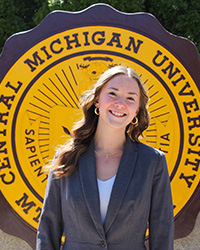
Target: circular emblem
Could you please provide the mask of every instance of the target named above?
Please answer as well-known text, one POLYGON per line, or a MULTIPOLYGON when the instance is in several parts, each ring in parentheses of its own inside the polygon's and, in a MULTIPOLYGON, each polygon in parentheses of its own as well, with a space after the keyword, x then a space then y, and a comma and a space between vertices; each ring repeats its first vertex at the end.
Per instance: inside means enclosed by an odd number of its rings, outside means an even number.
POLYGON ((124 27, 108 25, 89 25, 70 28, 60 31, 41 40, 22 53, 6 73, 1 82, 0 89, 0 142, 0 185, 2 194, 19 217, 35 230, 38 225, 48 173, 43 172, 42 167, 52 159, 58 145, 63 144, 70 136, 70 131, 74 122, 80 118, 81 112, 79 105, 79 97, 95 83, 99 75, 107 69, 116 65, 123 65, 133 68, 140 76, 150 97, 149 110, 151 117, 151 122, 141 141, 164 152, 167 160, 171 183, 174 207, 174 215, 178 216, 187 204, 198 185, 200 176, 199 171, 200 160, 199 155, 199 129, 200 125, 199 96, 199 90, 193 78, 184 64, 175 53, 154 38, 124 27))

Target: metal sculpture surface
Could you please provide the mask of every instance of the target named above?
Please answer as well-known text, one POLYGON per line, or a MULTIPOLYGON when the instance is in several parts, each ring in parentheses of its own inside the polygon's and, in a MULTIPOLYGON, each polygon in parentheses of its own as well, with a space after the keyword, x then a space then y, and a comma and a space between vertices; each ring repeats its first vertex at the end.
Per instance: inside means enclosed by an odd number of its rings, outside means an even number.
POLYGON ((200 101, 199 97, 200 85, 200 61, 195 45, 187 39, 176 36, 167 32, 151 14, 143 13, 128 14, 120 12, 105 4, 96 4, 85 10, 76 13, 60 11, 53 12, 46 17, 41 24, 32 30, 14 35, 6 42, 0 58, 0 181, 1 194, 0 218, 1 228, 6 232, 20 237, 34 247, 35 241, 35 235, 39 220, 47 178, 47 174, 42 171, 42 166, 54 156, 56 146, 63 143, 69 136, 73 122, 80 117, 79 98, 83 91, 90 87, 104 70, 115 65, 123 65, 132 67, 141 77, 149 93, 150 98, 149 111, 151 115, 151 123, 144 136, 144 142, 165 152, 168 164, 173 196, 175 220, 175 238, 183 237, 191 232, 200 207, 199 195, 200 191, 199 183, 200 175, 200 155, 199 151, 200 139, 199 131, 200 127, 200 101))

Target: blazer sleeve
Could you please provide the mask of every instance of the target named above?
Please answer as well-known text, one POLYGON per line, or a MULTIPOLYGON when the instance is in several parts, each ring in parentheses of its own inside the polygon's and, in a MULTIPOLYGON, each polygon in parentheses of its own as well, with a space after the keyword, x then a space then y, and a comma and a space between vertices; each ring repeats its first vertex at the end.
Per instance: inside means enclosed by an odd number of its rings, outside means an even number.
POLYGON ((165 157, 164 153, 160 152, 158 154, 158 163, 155 172, 153 181, 152 192, 151 205, 149 221, 149 244, 150 250, 174 250, 173 244, 174 238, 174 223, 173 208, 169 176, 165 157))
POLYGON ((63 234, 63 228, 61 202, 60 183, 60 179, 56 179, 51 170, 48 177, 48 179, 46 189, 43 206, 40 219, 39 226, 37 232, 37 236, 36 249, 39 250, 56 250, 60 249, 61 243, 61 238, 63 234))

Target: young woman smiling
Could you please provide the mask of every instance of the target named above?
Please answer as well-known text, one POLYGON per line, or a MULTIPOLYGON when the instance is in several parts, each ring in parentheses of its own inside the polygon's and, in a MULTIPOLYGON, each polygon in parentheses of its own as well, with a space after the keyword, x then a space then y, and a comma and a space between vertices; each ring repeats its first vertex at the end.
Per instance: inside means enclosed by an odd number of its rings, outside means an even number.
POLYGON ((164 153, 141 143, 138 138, 148 126, 150 118, 147 110, 148 96, 139 77, 133 69, 120 66, 115 66, 102 74, 92 90, 86 92, 82 101, 83 118, 73 127, 72 137, 59 151, 59 153, 50 170, 37 237, 37 249, 43 250, 60 249, 62 234, 66 237, 63 250, 96 250, 104 248, 110 250, 145 250, 145 235, 147 227, 149 227, 149 250, 173 250, 173 210, 169 177, 164 153))

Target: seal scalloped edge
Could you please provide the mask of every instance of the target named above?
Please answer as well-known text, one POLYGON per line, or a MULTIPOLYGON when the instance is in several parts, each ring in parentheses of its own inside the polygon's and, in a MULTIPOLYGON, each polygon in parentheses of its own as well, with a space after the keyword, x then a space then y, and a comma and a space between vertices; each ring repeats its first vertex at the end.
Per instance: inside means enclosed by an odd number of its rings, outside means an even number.
MULTIPOLYGON (((109 26, 113 26, 130 30, 147 37, 152 37, 160 44, 167 49, 170 47, 170 52, 186 64, 190 74, 195 81, 196 82, 200 83, 200 74, 196 72, 200 72, 200 60, 196 46, 190 40, 172 34, 165 30, 153 15, 146 13, 123 13, 106 4, 96 4, 78 12, 56 11, 51 13, 37 26, 31 30, 15 34, 9 38, 6 42, 0 57, 0 83, 11 66, 27 51, 35 44, 60 32, 78 27, 87 26, 96 26, 100 25, 109 26), (187 53, 182 53, 182 46, 186 49, 187 53), (149 31, 149 27, 152 27, 150 35, 149 31), (188 59, 188 53, 190 56, 188 59)), ((21 238, 29 243, 35 249, 35 238, 36 230, 20 218, 7 202, 5 197, 0 193, 1 206, 0 207, 0 221, 1 229, 8 233, 21 238)), ((175 238, 180 238, 189 234, 192 230, 194 226, 196 218, 200 209, 199 195, 200 193, 200 184, 198 186, 184 209, 175 217, 175 238)), ((200 89, 200 85, 197 85, 198 89, 200 89)))
MULTIPOLYGON (((180 53, 183 59, 184 56, 186 60, 191 67, 191 73, 195 68, 195 71, 199 69, 200 71, 200 60, 197 48, 193 42, 186 38, 178 36, 167 31, 153 15, 149 13, 127 13, 121 12, 115 9, 109 5, 99 3, 101 4, 95 4, 81 11, 76 12, 62 11, 54 11, 47 15, 41 23, 37 26, 30 30, 17 33, 8 38, 3 48, 1 56, 4 60, 1 61, 7 62, 9 66, 12 60, 13 63, 13 58, 18 58, 20 53, 16 53, 15 47, 20 50, 21 54, 28 49, 31 45, 33 39, 37 38, 38 41, 43 40, 42 39, 54 34, 56 32, 60 32, 65 29, 74 27, 74 25, 78 26, 82 26, 84 19, 84 23, 86 26, 91 24, 95 25, 110 24, 117 24, 126 23, 126 27, 132 29, 131 22, 132 20, 136 24, 138 32, 149 36, 149 23, 153 23, 153 28, 151 31, 151 35, 155 37, 159 37, 158 39, 164 46, 168 46, 169 43, 171 48, 179 57, 180 53), (187 48, 187 53, 185 55, 181 54, 181 48, 180 44, 186 48, 187 48), (14 56, 11 58, 7 57, 7 54, 11 54, 14 56), (188 53, 193 56, 189 58, 187 57, 188 53), (81 18, 77 21, 77 15, 81 18), (178 43, 174 41, 178 39, 178 43), (103 15, 100 13, 104 13, 103 15)), ((1 70, 0 81, 3 73, 5 69, 3 66, 7 63, 3 63, 3 65, 0 64, 1 70)), ((200 81, 200 75, 199 78, 200 81)))

